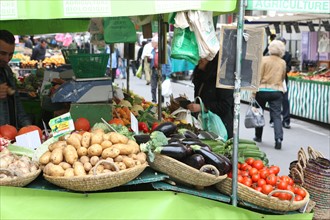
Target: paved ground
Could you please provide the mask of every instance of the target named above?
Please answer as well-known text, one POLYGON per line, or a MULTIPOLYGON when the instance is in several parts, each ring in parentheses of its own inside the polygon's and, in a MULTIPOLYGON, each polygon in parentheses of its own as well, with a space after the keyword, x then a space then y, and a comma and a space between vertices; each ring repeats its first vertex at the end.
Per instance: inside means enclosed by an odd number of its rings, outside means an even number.
MULTIPOLYGON (((280 175, 287 175, 290 162, 297 159, 297 152, 302 146, 306 151, 307 146, 311 146, 315 149, 321 152, 328 158, 330 158, 330 124, 322 124, 293 117, 291 120, 291 129, 284 129, 284 139, 282 145, 282 150, 274 150, 274 135, 273 128, 271 128, 267 122, 269 121, 269 112, 266 110, 265 115, 266 125, 264 129, 263 142, 257 144, 267 155, 269 159, 269 163, 279 165, 281 169, 280 175)), ((131 77, 129 87, 129 89, 142 96, 147 100, 151 100, 151 90, 150 85, 146 85, 145 80, 132 76, 131 77)), ((190 100, 193 100, 193 84, 188 80, 181 80, 172 83, 174 97, 176 97, 180 94, 186 94, 190 100)), ((252 139, 254 136, 254 129, 246 129, 244 126, 244 115, 248 105, 241 102, 240 124, 239 135, 240 138, 252 139)), ((115 80, 121 87, 126 88, 126 80, 122 79, 115 80)))

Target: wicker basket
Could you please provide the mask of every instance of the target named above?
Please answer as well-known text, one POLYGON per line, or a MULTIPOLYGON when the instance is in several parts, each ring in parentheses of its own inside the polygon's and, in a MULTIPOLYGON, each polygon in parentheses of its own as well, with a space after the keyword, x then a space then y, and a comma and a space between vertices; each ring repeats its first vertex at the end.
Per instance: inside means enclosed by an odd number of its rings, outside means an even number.
POLYGON ((10 178, 8 178, 0 179, 0 185, 3 186, 10 186, 21 187, 25 186, 29 184, 38 177, 41 172, 41 170, 40 168, 34 172, 29 173, 25 175, 19 176, 15 176, 14 172, 11 171, 7 169, 0 169, 0 173, 5 173, 3 172, 16 177, 10 178))
MULTIPOLYGON (((148 161, 149 164, 153 169, 166 174, 170 176, 172 179, 185 184, 192 185, 198 188, 209 186, 213 185, 225 179, 228 176, 226 175, 219 176, 219 172, 215 175, 200 171, 181 162, 177 160, 167 156, 158 154, 155 154, 155 160, 152 162, 148 161)), ((213 168, 217 172, 219 171, 215 168, 213 168)))
POLYGON ((119 170, 119 168, 113 163, 109 161, 104 160, 100 160, 94 167, 94 175, 83 176, 67 177, 55 177, 44 174, 45 179, 50 182, 56 185, 70 190, 77 191, 96 191, 114 188, 115 187, 120 186, 134 179, 141 173, 142 173, 147 166, 147 163, 123 170, 119 170), (97 166, 102 163, 110 163, 116 168, 115 172, 104 173, 100 174, 96 174, 96 170, 97 166))
MULTIPOLYGON (((292 211, 297 210, 304 206, 308 202, 309 198, 309 193, 305 196, 304 200, 300 201, 293 201, 294 197, 292 197, 291 201, 284 200, 280 200, 275 197, 270 196, 276 192, 283 192, 280 190, 276 190, 272 191, 268 196, 262 193, 244 185, 238 182, 238 188, 237 193, 239 198, 242 200, 261 207, 266 208, 273 210, 280 211, 292 211)), ((222 193, 229 195, 231 195, 232 191, 232 180, 229 178, 227 178, 214 186, 222 193)), ((284 192, 293 193, 288 191, 282 191, 284 192)))

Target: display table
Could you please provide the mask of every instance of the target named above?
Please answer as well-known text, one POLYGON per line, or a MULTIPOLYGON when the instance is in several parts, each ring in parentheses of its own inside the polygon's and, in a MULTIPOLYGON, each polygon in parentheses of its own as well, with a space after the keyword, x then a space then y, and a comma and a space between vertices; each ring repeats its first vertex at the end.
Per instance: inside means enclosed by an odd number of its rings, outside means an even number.
POLYGON ((262 214, 216 201, 182 193, 171 192, 167 191, 147 191, 113 192, 91 193, 86 194, 82 193, 63 192, 59 191, 25 188, 7 187, 1 186, 0 189, 1 206, 0 219, 44 219, 42 220, 51 219, 116 219, 238 219, 242 220, 257 219, 274 219, 278 220, 285 219, 310 220, 314 217, 312 213, 284 215, 268 215, 262 214))
MULTIPOLYGON (((288 88, 289 86, 290 113, 293 115, 325 123, 330 124, 330 82, 320 82, 308 80, 301 79, 296 77, 289 77, 288 88)), ((243 90, 241 92, 241 100, 248 102, 250 99, 251 91, 243 90)))

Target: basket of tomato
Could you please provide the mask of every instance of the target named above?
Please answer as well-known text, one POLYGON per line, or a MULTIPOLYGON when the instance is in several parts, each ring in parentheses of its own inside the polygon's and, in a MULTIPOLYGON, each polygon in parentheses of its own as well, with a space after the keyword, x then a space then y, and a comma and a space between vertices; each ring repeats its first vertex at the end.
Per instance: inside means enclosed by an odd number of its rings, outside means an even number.
MULTIPOLYGON (((292 178, 284 175, 282 176, 278 175, 280 171, 279 167, 274 165, 266 167, 261 160, 256 160, 253 158, 247 158, 244 163, 238 163, 238 172, 237 177, 238 185, 237 196, 243 201, 265 208, 278 211, 292 211, 297 210, 304 206, 309 201, 309 194, 306 189, 295 184, 292 178)), ((227 178, 215 185, 220 192, 231 196, 232 190, 232 172, 229 172, 227 178)))

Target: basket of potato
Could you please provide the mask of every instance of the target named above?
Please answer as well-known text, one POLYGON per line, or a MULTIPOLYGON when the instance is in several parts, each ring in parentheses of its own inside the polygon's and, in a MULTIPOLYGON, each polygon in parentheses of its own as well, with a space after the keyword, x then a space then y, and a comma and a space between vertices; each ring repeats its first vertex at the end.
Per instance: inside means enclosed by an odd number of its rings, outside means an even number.
POLYGON ((70 190, 79 191, 95 191, 113 188, 124 184, 134 179, 147 167, 146 154, 140 151, 139 145, 134 141, 119 133, 113 132, 105 133, 100 128, 91 132, 84 132, 83 134, 73 133, 63 140, 59 140, 49 145, 47 151, 43 153, 39 160, 40 163, 43 167, 43 174, 46 180, 56 185, 70 190))
POLYGON ((0 154, 0 186, 12 186, 21 187, 27 185, 37 178, 41 171, 38 164, 34 161, 32 161, 29 157, 24 155, 20 156, 12 153, 6 147, 0 154))

